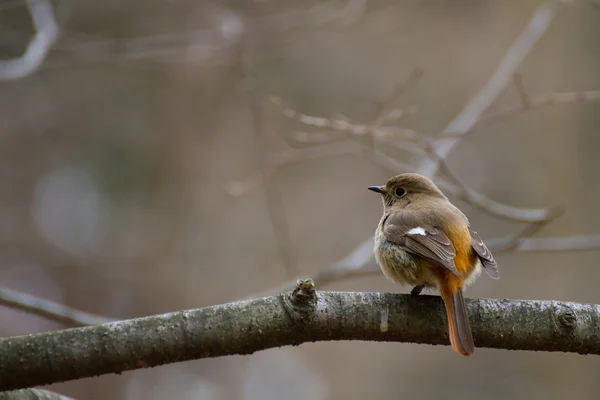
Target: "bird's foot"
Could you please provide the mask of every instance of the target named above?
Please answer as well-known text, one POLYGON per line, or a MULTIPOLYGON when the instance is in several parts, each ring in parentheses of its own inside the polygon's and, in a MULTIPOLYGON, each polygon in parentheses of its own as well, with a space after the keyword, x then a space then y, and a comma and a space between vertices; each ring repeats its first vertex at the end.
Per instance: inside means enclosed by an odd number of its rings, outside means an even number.
POLYGON ((416 296, 420 294, 424 288, 424 285, 419 285, 417 286, 416 286, 412 289, 410 294, 413 296, 416 296))

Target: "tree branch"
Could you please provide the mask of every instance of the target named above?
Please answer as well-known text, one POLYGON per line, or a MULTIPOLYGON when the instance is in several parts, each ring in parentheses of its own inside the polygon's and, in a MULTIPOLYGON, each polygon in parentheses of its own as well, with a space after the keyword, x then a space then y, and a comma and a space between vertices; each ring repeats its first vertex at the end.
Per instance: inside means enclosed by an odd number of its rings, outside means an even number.
MULTIPOLYGON (((560 0, 550 0, 540 5, 535 11, 526 27, 506 53, 497 69, 485 85, 471 100, 460 113, 448 126, 443 133, 450 133, 454 134, 470 131, 482 115, 512 80, 520 65, 544 34, 562 4, 560 0)), ((435 148, 436 153, 444 159, 459 141, 458 136, 438 141, 435 148)), ((438 168, 438 160, 425 158, 417 172, 428 177, 434 176, 438 168)))
POLYGON ((463 138, 475 132, 482 127, 527 111, 529 111, 533 108, 557 104, 591 102, 600 101, 600 90, 579 91, 565 92, 555 92, 542 94, 533 96, 529 96, 520 85, 523 83, 515 84, 522 100, 519 104, 507 107, 491 114, 482 116, 473 126, 470 130, 462 132, 448 132, 444 133, 443 138, 452 137, 459 137, 463 138))
POLYGON ((496 253, 509 251, 530 252, 567 251, 575 251, 596 250, 600 248, 600 235, 581 235, 579 236, 565 236, 538 238, 531 238, 533 237, 513 239, 512 237, 493 239, 488 242, 488 248, 496 253))
MULTIPOLYGON (((438 296, 415 296, 387 293, 336 292, 315 292, 311 280, 299 281, 293 292, 274 296, 87 327, 0 339, 0 390, 10 390, 190 360, 238 354, 243 355, 271 348, 317 341, 357 340, 448 345, 446 318, 442 302, 438 296)), ((572 352, 582 354, 600 354, 600 306, 552 301, 530 301, 483 299, 467 299, 467 306, 477 347, 522 350, 572 352)))
POLYGON ((430 157, 438 162, 438 169, 454 182, 456 186, 446 183, 443 184, 443 188, 452 195, 467 202, 472 205, 492 215, 500 217, 505 219, 522 222, 537 223, 545 223, 554 218, 554 215, 557 214, 557 210, 551 209, 528 209, 515 207, 498 202, 488 198, 481 194, 476 192, 468 187, 450 168, 447 164, 445 159, 436 152, 433 143, 429 143, 425 146, 427 153, 430 157))
POLYGON ((20 79, 27 76, 36 71, 43 62, 47 54, 58 38, 59 30, 55 20, 53 6, 49 0, 27 0, 26 3, 31 15, 36 34, 30 41, 24 54, 16 59, 0 61, 0 80, 11 80, 20 79))
POLYGON ((35 314, 48 319, 54 321, 70 326, 81 326, 101 324, 106 323, 111 321, 111 319, 74 309, 62 304, 57 303, 17 291, 5 288, 0 290, 0 304, 35 314))
POLYGON ((252 123, 252 129, 254 136, 256 153, 262 180, 264 184, 266 205, 270 220, 278 246, 279 252, 288 276, 294 276, 298 274, 297 258, 294 251, 288 222, 282 202, 280 191, 275 181, 268 182, 268 178, 271 174, 272 168, 268 163, 266 151, 268 147, 263 108, 264 102, 262 95, 257 89, 257 82, 250 74, 250 62, 252 55, 251 46, 245 46, 240 50, 241 55, 240 70, 245 86, 252 123))
MULTIPOLYGON (((472 129, 483 114, 511 81, 520 65, 535 45, 545 33, 550 23, 558 11, 560 4, 560 0, 549 0, 538 7, 535 11, 526 27, 507 52, 497 69, 488 81, 446 128, 442 134, 450 133, 454 134, 468 132, 472 129)), ((370 237, 357 246, 347 258, 364 260, 364 263, 353 269, 369 268, 367 264, 372 256, 372 249, 373 237, 370 237)), ((435 151, 443 160, 459 141, 461 137, 447 137, 437 141, 434 148, 435 151)), ((421 174, 433 178, 439 170, 439 160, 426 157, 416 171, 421 174)), ((340 262, 329 268, 336 269, 340 262)), ((468 194, 473 198, 474 192, 468 194)))
POLYGON ((74 400, 73 398, 69 397, 53 392, 45 390, 37 389, 23 389, 19 390, 5 392, 0 392, 0 400, 74 400))

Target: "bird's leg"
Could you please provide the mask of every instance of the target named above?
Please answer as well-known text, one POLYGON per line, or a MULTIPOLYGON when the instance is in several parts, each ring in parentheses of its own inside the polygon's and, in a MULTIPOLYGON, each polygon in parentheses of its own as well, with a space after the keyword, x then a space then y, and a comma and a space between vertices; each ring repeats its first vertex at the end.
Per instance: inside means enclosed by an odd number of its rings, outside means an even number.
POLYGON ((417 285, 411 290, 411 294, 412 296, 416 296, 420 294, 424 288, 424 285, 417 285))

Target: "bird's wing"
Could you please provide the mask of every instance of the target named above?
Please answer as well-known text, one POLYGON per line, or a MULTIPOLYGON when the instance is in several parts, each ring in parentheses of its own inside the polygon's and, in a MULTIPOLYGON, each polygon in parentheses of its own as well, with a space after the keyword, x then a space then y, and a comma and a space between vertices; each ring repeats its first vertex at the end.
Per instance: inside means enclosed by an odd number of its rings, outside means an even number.
POLYGON ((429 225, 419 220, 418 216, 407 211, 391 213, 385 221, 383 227, 383 233, 387 240, 401 247, 408 252, 434 262, 444 267, 462 280, 462 276, 454 264, 455 250, 451 242, 442 230, 435 226, 429 225))
POLYGON ((484 243, 479 234, 470 228, 469 227, 469 231, 471 236, 471 243, 472 247, 478 255, 483 267, 489 276, 495 279, 499 279, 499 273, 496 261, 494 259, 490 251, 484 243))

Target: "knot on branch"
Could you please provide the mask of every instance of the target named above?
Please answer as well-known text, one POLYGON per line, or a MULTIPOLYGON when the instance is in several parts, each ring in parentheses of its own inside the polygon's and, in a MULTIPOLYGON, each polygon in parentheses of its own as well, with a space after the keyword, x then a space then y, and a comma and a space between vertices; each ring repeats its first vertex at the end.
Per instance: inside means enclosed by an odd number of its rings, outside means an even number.
POLYGON ((559 305, 557 311, 558 315, 558 319, 562 326, 567 329, 571 330, 575 328, 577 323, 577 316, 573 310, 569 307, 564 305, 559 305))
POLYGON ((313 311, 317 303, 317 299, 314 282, 311 278, 297 280, 295 289, 289 294, 285 294, 283 298, 285 306, 293 313, 306 314, 313 311))

